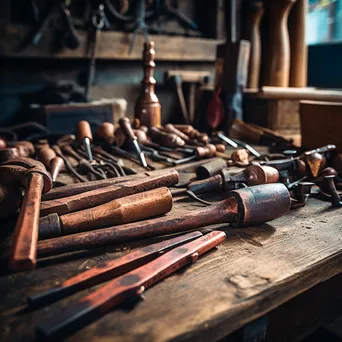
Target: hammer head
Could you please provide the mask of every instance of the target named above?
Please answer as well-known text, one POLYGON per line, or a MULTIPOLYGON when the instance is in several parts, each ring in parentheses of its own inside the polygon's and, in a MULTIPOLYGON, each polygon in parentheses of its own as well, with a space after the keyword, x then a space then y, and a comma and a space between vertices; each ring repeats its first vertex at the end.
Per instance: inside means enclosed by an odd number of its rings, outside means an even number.
POLYGON ((238 211, 239 217, 237 221, 231 225, 238 227, 260 224, 280 217, 288 212, 291 204, 289 191, 283 183, 275 183, 273 184, 268 184, 258 185, 236 190, 229 192, 229 195, 235 199, 238 205, 238 211))
POLYGON ((7 176, 5 177, 9 181, 12 179, 8 179, 10 175, 9 171, 5 171, 5 169, 11 169, 13 172, 13 180, 20 181, 25 185, 26 183, 27 175, 34 172, 38 173, 42 175, 44 181, 43 194, 49 191, 52 187, 52 180, 51 176, 42 163, 36 160, 30 158, 22 157, 17 157, 19 158, 14 158, 8 161, 1 164, 0 171, 0 176, 2 173, 2 167, 3 169, 7 176))

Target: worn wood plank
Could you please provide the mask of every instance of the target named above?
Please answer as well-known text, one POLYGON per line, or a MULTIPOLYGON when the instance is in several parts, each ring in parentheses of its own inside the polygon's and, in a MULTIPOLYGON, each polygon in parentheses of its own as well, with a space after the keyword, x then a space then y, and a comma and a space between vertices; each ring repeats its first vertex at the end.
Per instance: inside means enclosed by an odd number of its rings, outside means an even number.
MULTIPOLYGON (((78 30, 77 33, 80 40, 80 46, 75 50, 65 50, 57 52, 52 52, 55 44, 53 31, 47 31, 37 46, 30 46, 25 49, 20 49, 20 44, 30 31, 27 27, 16 25, 9 25, 0 27, 0 56, 7 57, 24 57, 47 58, 90 58, 90 52, 87 47, 87 32, 78 30)), ((215 61, 216 57, 216 46, 222 42, 221 40, 200 38, 193 38, 177 36, 150 35, 150 39, 155 42, 156 50, 156 60, 171 61, 215 61)), ((124 32, 103 31, 98 34, 98 38, 96 52, 96 58, 101 59, 136 60, 141 60, 143 41, 143 36, 138 34, 131 54, 128 53, 132 35, 124 32)))
MULTIPOLYGON (((137 304, 134 308, 120 307, 73 335, 67 340, 108 341, 143 341, 194 340, 198 341, 215 340, 226 335, 315 285, 332 277, 342 271, 342 259, 340 211, 330 209, 329 204, 311 198, 307 206, 293 211, 284 217, 259 227, 239 229, 227 229, 228 240, 215 251, 201 258, 194 264, 153 287, 146 292, 146 300, 137 304)), ((0 278, 1 298, 0 302, 1 318, 0 341, 33 340, 33 327, 44 318, 60 315, 71 299, 67 299, 32 313, 19 313, 24 307, 26 295, 37 293, 68 277, 91 267, 100 261, 116 257, 120 254, 113 247, 99 251, 93 251, 92 255, 78 259, 60 260, 58 264, 41 263, 36 271, 4 276, 0 278)), ((202 205, 179 199, 176 203, 176 211, 190 210, 202 205)), ((75 295, 72 299, 91 291, 87 290, 82 293, 75 295)))

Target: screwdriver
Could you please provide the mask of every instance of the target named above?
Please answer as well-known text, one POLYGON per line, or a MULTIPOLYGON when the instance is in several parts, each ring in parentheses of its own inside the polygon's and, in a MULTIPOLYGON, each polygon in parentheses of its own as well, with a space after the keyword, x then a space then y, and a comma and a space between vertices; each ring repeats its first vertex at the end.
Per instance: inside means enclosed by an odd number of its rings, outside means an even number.
POLYGON ((141 165, 145 168, 149 167, 148 166, 146 161, 145 156, 141 149, 137 138, 131 126, 130 121, 127 117, 126 117, 119 119, 119 123, 120 127, 126 138, 128 143, 134 148, 139 159, 141 165))
POLYGON ((86 153, 88 161, 93 161, 93 158, 91 148, 91 143, 93 139, 92 133, 90 125, 87 121, 83 120, 79 122, 78 121, 76 132, 77 130, 77 140, 81 143, 82 143, 86 153))

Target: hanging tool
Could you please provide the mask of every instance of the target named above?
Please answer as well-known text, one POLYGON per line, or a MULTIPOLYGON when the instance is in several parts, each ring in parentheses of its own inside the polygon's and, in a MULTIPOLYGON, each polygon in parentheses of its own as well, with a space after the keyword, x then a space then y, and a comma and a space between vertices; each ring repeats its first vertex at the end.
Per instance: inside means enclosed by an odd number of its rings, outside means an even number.
POLYGON ((70 12, 68 8, 71 2, 70 0, 53 0, 46 14, 33 30, 33 32, 29 34, 27 38, 26 37, 20 46, 24 49, 31 45, 38 45, 42 37, 49 27, 50 23, 54 21, 62 24, 59 30, 62 35, 60 45, 69 49, 76 49, 79 47, 80 43, 79 39, 76 33, 72 20, 70 12))
POLYGON ((128 52, 130 55, 133 49, 136 37, 137 32, 142 31, 144 35, 144 39, 146 44, 149 40, 147 28, 145 21, 145 0, 137 0, 136 3, 136 14, 135 25, 131 41, 129 48, 129 52, 128 52))
POLYGON ((102 287, 96 290, 91 294, 82 298, 77 301, 63 314, 53 320, 45 322, 38 327, 37 332, 38 336, 46 338, 56 338, 62 337, 69 331, 79 327, 81 322, 93 320, 102 316, 115 306, 132 297, 140 297, 145 290, 174 272, 188 264, 193 263, 197 260, 199 256, 207 252, 223 242, 226 238, 226 233, 218 231, 213 231, 211 233, 175 248, 169 251, 144 265, 145 261, 138 260, 138 267, 110 281, 102 287))
POLYGON ((97 8, 93 10, 91 19, 91 23, 92 27, 89 32, 89 41, 88 45, 90 53, 90 58, 88 70, 87 81, 85 89, 85 99, 89 102, 89 93, 90 89, 94 82, 96 67, 96 55, 97 43, 98 37, 100 33, 104 26, 104 17, 105 19, 104 10, 104 5, 101 3, 99 3, 97 8))
POLYGON ((119 119, 119 124, 122 131, 126 138, 126 143, 131 146, 130 147, 134 149, 136 154, 140 161, 141 165, 145 168, 148 166, 146 160, 144 153, 142 152, 137 138, 131 126, 130 121, 127 117, 119 119))
POLYGON ((286 186, 280 183, 264 184, 236 190, 229 192, 228 198, 224 200, 203 208, 187 212, 174 216, 174 215, 146 220, 143 224, 140 222, 96 230, 53 239, 43 240, 38 243, 38 254, 40 257, 59 254, 77 250, 90 248, 132 240, 181 232, 220 223, 231 223, 233 226, 238 227, 261 224, 279 217, 287 213, 290 207, 290 196, 286 186))

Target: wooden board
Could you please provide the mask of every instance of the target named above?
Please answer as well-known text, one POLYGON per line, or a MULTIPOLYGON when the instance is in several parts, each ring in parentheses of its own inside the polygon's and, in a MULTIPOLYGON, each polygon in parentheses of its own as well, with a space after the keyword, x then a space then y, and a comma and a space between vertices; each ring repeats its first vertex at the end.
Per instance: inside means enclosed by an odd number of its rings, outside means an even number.
MULTIPOLYGON (((133 307, 125 305, 115 309, 102 318, 94 322, 67 339, 69 341, 154 341, 179 340, 212 341, 219 339, 317 284, 342 272, 341 209, 331 209, 329 203, 310 198, 307 206, 293 211, 281 218, 259 227, 236 229, 223 226, 228 234, 228 240, 216 250, 200 258, 196 263, 177 273, 146 291, 146 300, 138 303, 133 307)), ((72 297, 31 313, 25 311, 25 297, 45 290, 65 279, 89 268, 101 261, 114 258, 136 246, 128 245, 123 249, 116 246, 66 258, 59 257, 53 262, 48 260, 39 262, 37 269, 31 272, 0 276, 1 295, 0 300, 0 341, 32 341, 34 334, 34 326, 46 318, 54 317, 61 314, 71 300, 91 291, 87 290, 72 297)), ((176 201, 174 211, 192 210, 202 205, 185 199, 176 201)))
MULTIPOLYGON (((90 58, 90 52, 87 47, 87 41, 88 39, 86 31, 76 31, 80 40, 80 47, 75 50, 66 50, 54 53, 52 52, 55 42, 53 41, 54 35, 51 30, 46 32, 37 46, 30 45, 25 49, 21 49, 20 45, 30 32, 27 27, 16 25, 8 25, 4 27, 0 27, 0 56, 7 57, 23 57, 46 58, 90 58)), ((198 38, 192 38, 176 36, 150 35, 150 40, 155 41, 156 55, 156 60, 171 61, 215 61, 216 57, 216 46, 222 42, 222 40, 198 38)), ((132 35, 127 33, 109 31, 99 32, 97 44, 96 53, 96 59, 141 60, 142 57, 143 35, 138 34, 131 54, 128 53, 132 35)))

